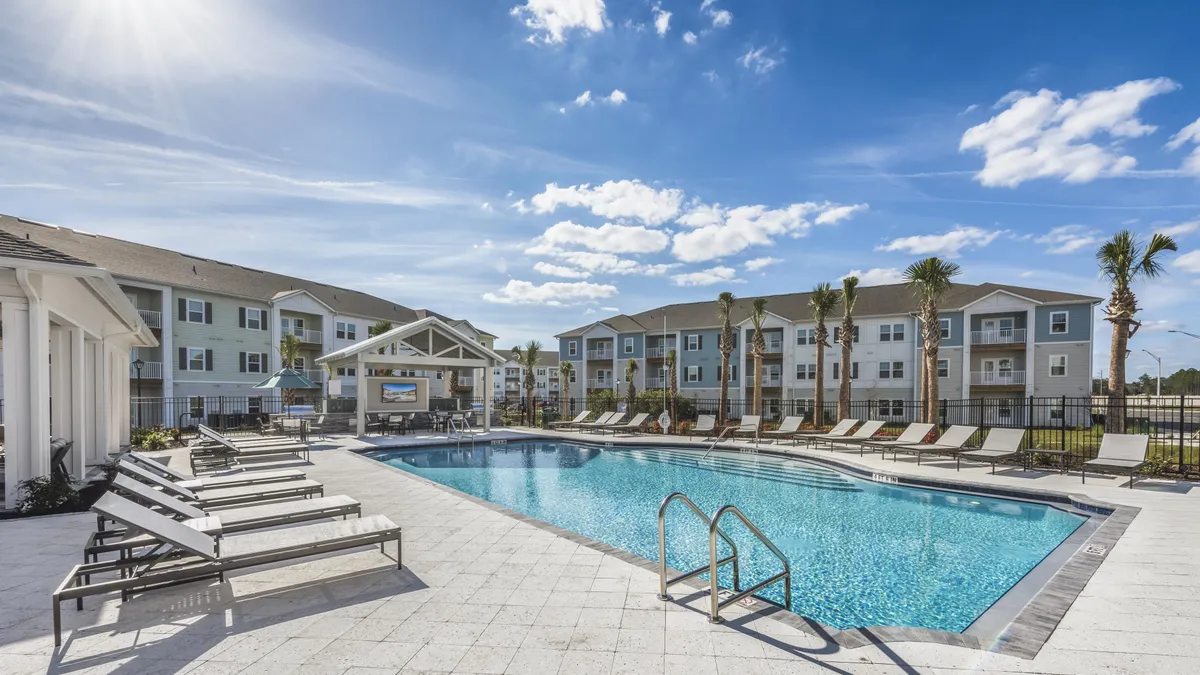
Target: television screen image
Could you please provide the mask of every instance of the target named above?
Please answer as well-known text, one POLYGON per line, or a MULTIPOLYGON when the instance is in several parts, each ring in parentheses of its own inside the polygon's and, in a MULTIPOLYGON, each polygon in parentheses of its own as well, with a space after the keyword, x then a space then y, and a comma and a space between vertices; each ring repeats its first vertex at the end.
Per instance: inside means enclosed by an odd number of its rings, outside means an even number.
POLYGON ((417 387, 416 383, 384 383, 382 386, 382 401, 385 403, 417 403, 417 387))

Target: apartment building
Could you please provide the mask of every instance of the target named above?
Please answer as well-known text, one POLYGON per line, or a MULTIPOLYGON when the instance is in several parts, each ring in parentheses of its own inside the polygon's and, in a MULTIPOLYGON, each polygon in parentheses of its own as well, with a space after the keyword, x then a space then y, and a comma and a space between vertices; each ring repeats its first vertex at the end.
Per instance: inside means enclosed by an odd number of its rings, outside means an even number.
MULTIPOLYGON (((940 396, 947 399, 1005 399, 1088 395, 1092 368, 1093 312, 1100 298, 1046 290, 987 283, 977 285, 957 284, 942 302, 938 371, 940 396)), ((662 306, 638 314, 613 316, 557 335, 560 359, 573 362, 578 381, 565 384, 573 397, 584 396, 588 390, 610 388, 623 376, 629 358, 640 364, 635 383, 640 389, 668 386, 666 358, 671 349, 676 351, 676 370, 681 394, 695 399, 718 399, 721 355, 717 345, 721 326, 715 301, 662 306)), ((920 366, 922 354, 916 298, 905 285, 862 286, 854 313, 855 327, 851 357, 852 398, 876 402, 881 415, 900 410, 902 402, 920 398, 920 366)), ((767 296, 767 315, 763 330, 766 346, 761 373, 756 373, 748 348, 754 331, 749 318, 752 298, 738 299, 734 309, 735 342, 729 375, 730 398, 751 398, 756 375, 762 379, 767 409, 781 401, 811 402, 816 374, 816 339, 807 293, 767 296)), ((838 306, 828 324, 832 346, 825 351, 825 400, 836 400, 842 350, 836 340, 842 309, 838 306)))
MULTIPOLYGON (((494 369, 494 399, 517 400, 525 396, 525 368, 517 362, 510 351, 498 351, 501 355, 509 358, 504 365, 494 369)), ((534 370, 535 396, 540 399, 557 399, 561 397, 561 386, 559 374, 559 356, 557 352, 543 350, 539 355, 539 366, 534 370)))
MULTIPOLYGON (((160 346, 133 351, 129 368, 131 395, 150 397, 260 397, 265 392, 252 387, 283 366, 278 347, 284 334, 294 334, 301 343, 301 355, 296 367, 328 394, 355 397, 356 374, 351 367, 328 374, 313 363, 317 357, 369 338, 368 330, 381 320, 397 326, 435 315, 473 340, 491 349, 496 337, 461 319, 452 319, 425 309, 414 309, 362 292, 61 227, 0 215, 0 230, 64 252, 108 270, 159 340, 160 346)), ((482 387, 482 371, 460 372, 458 396, 469 399, 476 384, 482 387)), ((444 373, 411 372, 404 375, 429 377, 431 397, 450 394, 444 373)))

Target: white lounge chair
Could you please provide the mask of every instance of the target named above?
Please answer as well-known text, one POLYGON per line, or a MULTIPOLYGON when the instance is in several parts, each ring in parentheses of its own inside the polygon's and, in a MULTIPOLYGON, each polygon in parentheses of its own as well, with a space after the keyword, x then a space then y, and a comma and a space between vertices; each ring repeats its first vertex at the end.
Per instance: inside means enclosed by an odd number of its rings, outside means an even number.
POLYGON ((577 425, 578 429, 586 431, 606 426, 610 424, 624 419, 624 413, 611 412, 603 414, 594 421, 587 423, 581 423, 577 425))
POLYGON ((831 433, 826 435, 810 437, 806 439, 811 445, 818 445, 823 443, 829 446, 831 452, 835 446, 858 446, 872 439, 877 432, 884 427, 885 422, 878 420, 870 420, 865 422, 852 434, 847 435, 843 434, 839 435, 831 433))
POLYGON ((859 445, 861 456, 869 448, 872 452, 879 450, 884 453, 889 449, 903 445, 911 445, 923 443, 925 437, 934 429, 935 425, 928 423, 912 423, 895 439, 866 440, 859 445))
POLYGON ((961 469, 961 461, 964 457, 969 460, 990 463, 994 475, 997 462, 1013 457, 1018 457, 1022 455, 1021 445, 1025 436, 1025 429, 993 428, 989 432, 980 449, 963 451, 956 454, 956 470, 961 469))
POLYGON ((696 424, 689 431, 688 436, 690 440, 694 436, 712 436, 716 431, 716 417, 712 415, 699 415, 696 424))
POLYGON ((578 425, 584 422, 591 414, 591 410, 584 410, 571 420, 552 422, 550 425, 551 428, 567 428, 578 425))
POLYGON ((615 435, 619 432, 637 432, 646 424, 650 416, 649 413, 639 413, 628 423, 619 424, 605 426, 600 429, 603 432, 611 431, 615 435))
POLYGON ((799 431, 793 434, 794 445, 803 439, 810 446, 814 440, 832 438, 840 438, 848 435, 858 422, 857 419, 849 418, 841 420, 828 431, 817 430, 805 431, 799 431))
POLYGON ((101 496, 91 509, 104 517, 155 539, 160 545, 146 555, 130 559, 75 565, 52 595, 53 621, 56 645, 61 645, 61 601, 75 599, 79 610, 85 597, 119 591, 124 600, 136 593, 163 586, 214 578, 223 579, 225 573, 233 570, 274 564, 312 556, 344 551, 393 541, 397 543, 396 568, 401 566, 401 528, 384 516, 373 516, 221 537, 218 549, 217 538, 110 492, 101 496))
POLYGON ((304 497, 323 496, 323 485, 319 482, 307 479, 234 486, 222 486, 199 489, 191 489, 169 481, 154 473, 121 459, 118 463, 118 471, 136 479, 163 490, 181 499, 194 503, 201 508, 215 508, 284 499, 294 499, 304 497))
POLYGON ((1149 436, 1140 434, 1113 434, 1105 433, 1096 458, 1083 463, 1081 476, 1082 482, 1086 482, 1086 470, 1091 469, 1095 472, 1106 470, 1118 473, 1128 472, 1130 478, 1129 489, 1133 488, 1136 472, 1145 466, 1149 436))
POLYGON ((762 431, 761 435, 766 438, 773 439, 786 439, 790 438, 794 440, 795 435, 800 432, 799 428, 803 422, 803 417, 799 416, 786 416, 782 421, 778 429, 774 430, 762 431))
POLYGON ((226 487, 302 479, 306 477, 305 473, 297 469, 286 469, 263 471, 238 471, 225 474, 196 478, 180 472, 137 451, 131 451, 121 456, 144 468, 157 473, 180 486, 191 489, 202 489, 210 487, 226 487))
POLYGON ((731 434, 735 438, 739 436, 752 436, 757 442, 761 429, 761 415, 743 415, 738 426, 731 434))
POLYGON ((917 455, 917 464, 920 465, 922 456, 928 454, 938 455, 957 454, 976 432, 979 427, 963 425, 953 425, 933 443, 918 443, 907 445, 898 445, 892 446, 893 460, 897 460, 898 453, 913 454, 917 455))

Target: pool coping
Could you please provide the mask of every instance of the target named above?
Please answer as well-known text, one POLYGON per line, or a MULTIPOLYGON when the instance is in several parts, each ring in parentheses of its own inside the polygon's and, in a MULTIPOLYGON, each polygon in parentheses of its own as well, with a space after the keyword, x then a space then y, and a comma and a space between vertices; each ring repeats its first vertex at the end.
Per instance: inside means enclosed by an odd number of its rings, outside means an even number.
MULTIPOLYGON (((966 480, 939 479, 898 474, 861 465, 842 455, 829 456, 783 452, 756 446, 754 452, 775 457, 798 458, 830 466, 867 480, 894 485, 962 492, 1047 503, 1105 516, 1101 522, 1046 582, 1041 585, 1011 621, 995 635, 984 636, 929 629, 898 626, 876 626, 839 630, 752 596, 742 603, 754 615, 769 617, 791 627, 849 649, 892 642, 924 642, 977 649, 1030 660, 1035 657, 1141 508, 1110 503, 1084 495, 1032 488, 1018 489, 966 480)), ((418 480, 482 506, 657 574, 660 566, 654 561, 565 529, 423 477, 366 457, 366 453, 420 449, 448 445, 446 438, 432 438, 425 442, 355 449, 350 451, 400 474, 418 480)), ((658 447, 708 449, 704 442, 659 441, 652 436, 601 438, 599 442, 567 436, 529 432, 494 441, 497 445, 530 440, 554 440, 606 446, 653 444, 658 447)), ((691 578, 681 583, 699 592, 707 591, 710 585, 691 578)), ((746 451, 745 445, 717 444, 713 449, 746 451)), ((492 438, 475 444, 492 446, 492 438)), ((1011 588, 994 603, 1005 601, 1011 588)))

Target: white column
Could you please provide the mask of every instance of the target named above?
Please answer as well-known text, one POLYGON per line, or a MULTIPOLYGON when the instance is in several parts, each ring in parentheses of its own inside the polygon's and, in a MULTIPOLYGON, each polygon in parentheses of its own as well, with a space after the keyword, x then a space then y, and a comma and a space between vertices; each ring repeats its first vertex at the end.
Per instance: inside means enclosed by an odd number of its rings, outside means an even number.
MULTIPOLYGON (((1026 310, 1026 324, 1025 371, 1026 372, 1025 397, 1034 396, 1035 380, 1035 334, 1033 328, 1034 323, 1036 319, 1034 310, 1026 310)), ((1089 374, 1089 384, 1091 382, 1089 374)))
POLYGON ((129 346, 123 343, 112 348, 112 353, 113 373, 117 391, 117 395, 110 403, 110 416, 116 432, 112 451, 117 451, 128 448, 130 444, 130 426, 129 403, 131 394, 129 372, 129 346))
POLYGON ((483 410, 484 417, 483 426, 484 433, 491 431, 491 420, 494 395, 494 368, 490 363, 489 366, 483 369, 483 391, 485 392, 483 410))
MULTIPOLYGON (((171 398, 174 394, 174 377, 177 357, 173 342, 173 335, 175 300, 170 286, 162 286, 162 323, 160 347, 162 366, 162 394, 164 398, 171 398)), ((168 428, 175 424, 166 424, 168 428)))
POLYGON ((363 436, 366 432, 366 409, 367 395, 366 372, 366 364, 361 354, 357 357, 356 378, 356 432, 358 436, 363 436))
POLYGON ((70 335, 64 327, 52 325, 49 329, 49 361, 50 365, 49 394, 51 402, 51 422, 50 433, 54 437, 72 440, 71 422, 72 418, 70 387, 71 367, 70 335))
POLYGON ((84 343, 83 329, 76 327, 72 327, 67 330, 70 356, 69 390, 71 403, 70 438, 74 443, 71 460, 70 468, 81 479, 86 473, 87 458, 89 454, 89 440, 87 432, 86 385, 84 343))
POLYGON ((7 394, 5 404, 5 438, 6 452, 5 475, 5 504, 12 509, 18 497, 17 486, 19 482, 34 477, 32 438, 34 427, 32 399, 17 392, 30 392, 31 383, 30 336, 30 310, 26 301, 5 298, 0 306, 0 320, 5 328, 4 349, 0 351, 3 361, 4 388, 7 394))
POLYGON ((103 457, 99 450, 102 438, 99 432, 99 408, 105 394, 101 388, 102 376, 100 369, 102 358, 99 351, 101 343, 97 340, 85 338, 83 346, 83 375, 85 387, 84 398, 85 412, 83 437, 86 441, 85 463, 97 464, 103 461, 103 457))
POLYGON ((961 334, 963 360, 962 365, 962 398, 966 399, 970 397, 971 389, 970 385, 971 379, 971 323, 972 314, 965 312, 963 313, 962 336, 961 334))

